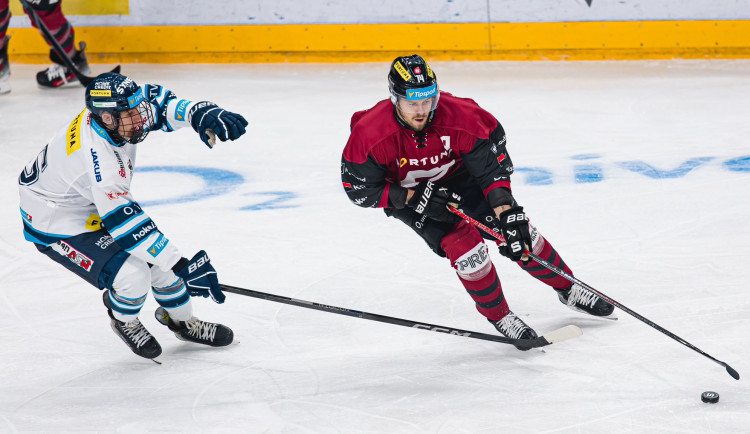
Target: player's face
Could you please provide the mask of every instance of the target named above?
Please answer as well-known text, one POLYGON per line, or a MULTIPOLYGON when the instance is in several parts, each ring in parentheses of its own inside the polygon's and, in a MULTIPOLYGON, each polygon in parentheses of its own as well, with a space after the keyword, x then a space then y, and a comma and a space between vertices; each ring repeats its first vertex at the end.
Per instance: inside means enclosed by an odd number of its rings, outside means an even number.
POLYGON ((407 100, 403 98, 399 98, 397 106, 399 115, 402 121, 415 131, 421 131, 426 127, 429 116, 437 97, 433 97, 420 100, 407 100))
POLYGON ((127 140, 131 139, 135 132, 142 130, 145 126, 145 119, 142 115, 137 107, 136 107, 120 113, 120 121, 118 127, 118 134, 127 140))

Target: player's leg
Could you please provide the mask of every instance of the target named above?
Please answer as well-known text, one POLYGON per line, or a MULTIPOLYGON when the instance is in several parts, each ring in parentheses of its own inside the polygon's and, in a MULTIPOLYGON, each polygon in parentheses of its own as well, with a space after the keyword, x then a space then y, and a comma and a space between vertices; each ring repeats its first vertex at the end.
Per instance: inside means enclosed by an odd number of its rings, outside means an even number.
POLYGON ((456 270, 459 280, 475 303, 477 310, 484 316, 504 335, 515 338, 534 338, 537 334, 510 311, 502 291, 500 280, 487 252, 487 248, 477 230, 464 222, 457 224, 437 221, 421 216, 409 208, 403 209, 385 209, 386 214, 399 220, 411 227, 427 244, 435 253, 442 257, 447 257, 456 270))
MULTIPOLYGON (((61 8, 61 0, 42 0, 39 2, 31 5, 41 20, 68 56, 83 74, 90 74, 88 63, 84 52, 86 43, 80 42, 78 51, 76 50, 74 29, 63 14, 61 8)), ((77 81, 75 74, 65 66, 64 61, 56 51, 50 48, 50 59, 54 62, 52 66, 37 74, 37 81, 40 86, 53 88, 77 81)), ((34 19, 30 17, 33 26, 38 27, 34 19)), ((47 43, 51 48, 53 43, 45 38, 47 43)))
POLYGON ((6 35, 10 20, 11 15, 9 5, 9 0, 0 0, 0 95, 11 92, 10 79, 10 70, 8 58, 8 42, 10 37, 6 35))
POLYGON ((440 242, 440 246, 455 269, 458 277, 464 287, 475 303, 477 310, 491 322, 497 330, 507 337, 518 339, 532 339, 538 336, 535 331, 516 316, 509 308, 504 296, 499 276, 490 258, 487 247, 477 229, 468 223, 462 221, 455 225, 454 229, 446 234, 440 242))
POLYGON ((230 328, 221 324, 203 321, 193 316, 193 311, 191 298, 182 279, 178 277, 171 271, 166 271, 154 266, 151 270, 151 281, 152 291, 156 300, 160 306, 155 313, 157 320, 168 327, 179 339, 216 347, 229 345, 233 340, 233 333, 230 328))
MULTIPOLYGON (((606 301, 576 284, 572 284, 568 280, 549 270, 532 259, 525 264, 521 261, 517 262, 521 268, 540 281, 555 289, 561 302, 574 310, 597 316, 606 317, 611 315, 614 310, 614 306, 606 301)), ((529 227, 533 245, 531 249, 533 253, 542 259, 569 274, 573 275, 572 271, 549 241, 544 238, 530 222, 529 227)))
POLYGON ((105 230, 100 230, 77 235, 46 246, 36 244, 39 251, 97 288, 104 289, 104 302, 110 316, 112 328, 135 353, 143 357, 150 358, 157 357, 161 351, 159 344, 142 325, 138 319, 138 315, 143 304, 150 285, 150 272, 146 263, 131 256, 120 248, 105 230))

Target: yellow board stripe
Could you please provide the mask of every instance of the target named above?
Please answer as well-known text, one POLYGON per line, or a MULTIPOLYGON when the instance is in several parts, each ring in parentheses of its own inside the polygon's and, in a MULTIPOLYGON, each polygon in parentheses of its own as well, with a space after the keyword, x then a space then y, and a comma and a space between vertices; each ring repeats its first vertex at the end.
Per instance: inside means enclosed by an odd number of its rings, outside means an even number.
MULTIPOLYGON (((165 63, 270 62, 344 62, 389 61, 399 55, 420 54, 431 60, 561 60, 687 58, 750 58, 750 20, 728 20, 724 21, 642 21, 542 23, 392 24, 332 25, 165 26, 125 27, 76 27, 76 38, 87 42, 90 63, 141 62, 165 63)), ((34 63, 48 63, 48 48, 35 29, 8 29, 13 38, 9 45, 11 61, 34 63)))
MULTIPOLYGON (((62 13, 66 15, 129 15, 129 1, 125 0, 66 0, 62 2, 62 13)), ((14 15, 19 16, 24 14, 20 1, 11 0, 9 5, 11 13, 14 15)))

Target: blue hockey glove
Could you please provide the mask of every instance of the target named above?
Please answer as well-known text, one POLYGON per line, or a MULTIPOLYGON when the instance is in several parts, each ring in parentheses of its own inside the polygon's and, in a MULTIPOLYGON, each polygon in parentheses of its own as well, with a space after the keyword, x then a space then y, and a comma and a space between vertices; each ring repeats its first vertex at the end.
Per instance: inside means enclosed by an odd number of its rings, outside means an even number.
POLYGON ((198 132, 202 141, 210 148, 214 146, 216 136, 222 141, 231 140, 236 140, 246 132, 245 127, 249 124, 241 115, 227 111, 208 101, 203 101, 195 104, 191 109, 189 113, 192 127, 198 132))
POLYGON ((172 268, 176 275, 183 279, 187 289, 191 296, 211 297, 217 303, 223 303, 225 300, 225 296, 220 288, 215 268, 210 264, 210 260, 205 251, 201 250, 189 261, 183 257, 172 268))

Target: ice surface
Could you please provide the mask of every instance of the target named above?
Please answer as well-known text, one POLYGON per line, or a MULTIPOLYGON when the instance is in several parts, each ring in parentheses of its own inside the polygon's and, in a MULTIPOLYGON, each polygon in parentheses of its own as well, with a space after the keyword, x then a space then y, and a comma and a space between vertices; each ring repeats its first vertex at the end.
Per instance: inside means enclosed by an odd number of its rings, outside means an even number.
MULTIPOLYGON (((434 63, 443 90, 473 99, 497 116, 507 130, 509 150, 515 164, 514 193, 542 233, 553 243, 580 279, 737 369, 744 378, 735 382, 723 368, 621 311, 617 322, 598 320, 566 309, 553 292, 492 251, 510 307, 540 333, 571 323, 583 328, 584 336, 539 350, 520 352, 511 346, 403 328, 229 294, 223 306, 201 298, 195 302, 198 316, 230 325, 240 343, 220 350, 180 342, 153 318, 154 299, 147 301, 141 318, 164 347, 161 366, 134 356, 110 330, 99 292, 43 256, 22 239, 16 180, 21 168, 84 107, 82 87, 41 91, 33 81, 39 66, 12 64, 12 94, 0 96, 0 200, 4 200, 0 225, 0 432, 183 432, 356 433, 750 433, 750 337, 750 224, 750 60, 714 61, 434 63), (722 394, 718 405, 702 404, 700 394, 708 389, 722 394)), ((188 256, 203 248, 210 254, 222 280, 229 284, 353 309, 490 333, 495 331, 476 311, 446 260, 433 255, 409 229, 379 211, 351 205, 340 184, 339 165, 352 113, 387 97, 387 63, 366 64, 182 65, 123 64, 123 71, 137 81, 164 84, 182 98, 213 101, 248 118, 251 132, 237 142, 206 148, 192 130, 153 134, 140 146, 133 192, 166 235, 188 256)))

